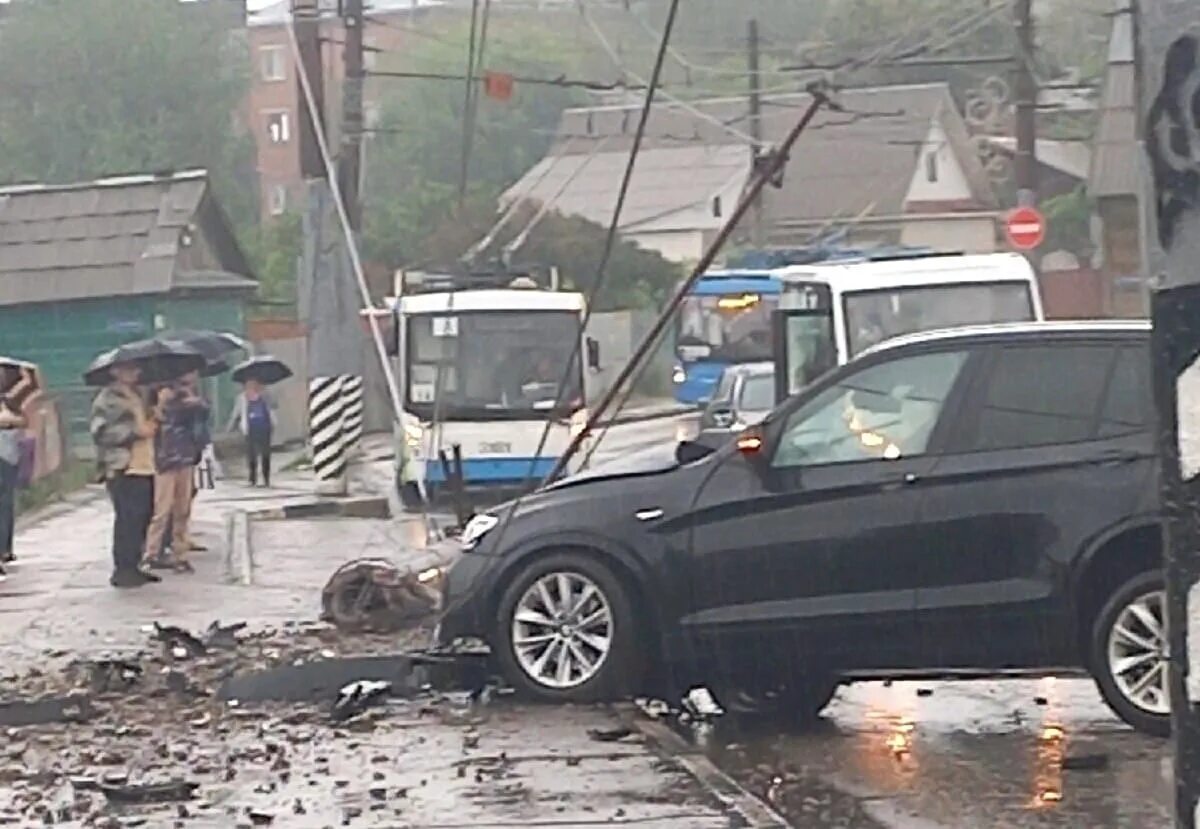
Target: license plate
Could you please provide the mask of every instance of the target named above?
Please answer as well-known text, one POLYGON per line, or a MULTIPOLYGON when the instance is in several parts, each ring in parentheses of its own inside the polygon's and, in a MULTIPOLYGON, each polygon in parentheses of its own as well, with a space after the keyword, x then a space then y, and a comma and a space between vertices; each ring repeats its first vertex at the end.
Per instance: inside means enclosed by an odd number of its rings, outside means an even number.
POLYGON ((482 442, 479 447, 480 454, 511 454, 512 450, 512 444, 508 442, 482 442))

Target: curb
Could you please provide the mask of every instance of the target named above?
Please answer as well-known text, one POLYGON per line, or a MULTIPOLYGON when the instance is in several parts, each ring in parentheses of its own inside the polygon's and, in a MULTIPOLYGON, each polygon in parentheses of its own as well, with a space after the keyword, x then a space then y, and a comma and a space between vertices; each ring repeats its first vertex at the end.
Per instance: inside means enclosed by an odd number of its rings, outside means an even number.
POLYGON ((613 708, 622 721, 642 734, 650 745, 663 757, 679 765, 717 800, 742 820, 739 825, 751 829, 791 829, 791 825, 785 818, 722 771, 697 747, 689 743, 663 724, 648 719, 636 706, 626 703, 613 708))
POLYGON ((374 496, 333 500, 311 500, 277 507, 251 511, 247 513, 251 520, 283 520, 305 518, 343 517, 348 518, 390 518, 390 511, 387 497, 374 496))

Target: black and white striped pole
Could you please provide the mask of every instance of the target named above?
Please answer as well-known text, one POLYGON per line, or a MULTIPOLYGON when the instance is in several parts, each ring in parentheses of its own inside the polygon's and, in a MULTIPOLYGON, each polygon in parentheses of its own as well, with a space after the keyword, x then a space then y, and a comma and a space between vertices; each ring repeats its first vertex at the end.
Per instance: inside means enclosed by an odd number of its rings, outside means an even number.
POLYGON ((344 399, 344 439, 347 456, 356 456, 360 449, 364 431, 365 408, 364 395, 364 382, 363 377, 356 375, 344 375, 342 382, 342 392, 344 399))
POLYGON ((347 491, 347 465, 345 431, 345 398, 343 394, 343 375, 316 376, 310 380, 309 408, 310 422, 309 428, 312 451, 312 464, 317 483, 317 493, 324 495, 344 495, 347 491))
POLYGON ((1195 425, 1200 422, 1200 38, 1185 34, 1169 44, 1152 106, 1145 121, 1144 141, 1153 174, 1157 239, 1166 255, 1166 267, 1152 295, 1153 339, 1153 374, 1160 433, 1160 490, 1165 521, 1164 550, 1167 638, 1167 671, 1174 745, 1174 799, 1176 827, 1197 829, 1200 804, 1200 432, 1195 425))

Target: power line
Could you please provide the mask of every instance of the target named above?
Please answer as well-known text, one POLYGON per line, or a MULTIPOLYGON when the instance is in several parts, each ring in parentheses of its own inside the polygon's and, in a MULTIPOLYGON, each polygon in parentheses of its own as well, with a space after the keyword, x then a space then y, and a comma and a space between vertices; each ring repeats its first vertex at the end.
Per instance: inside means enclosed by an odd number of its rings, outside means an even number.
MULTIPOLYGON (((585 23, 618 69, 640 83, 645 84, 644 80, 625 66, 623 60, 591 16, 587 9, 585 0, 576 0, 577 7, 585 23)), ((715 124, 727 132, 755 147, 765 149, 768 145, 761 142, 756 142, 752 135, 727 127, 718 119, 697 109, 684 101, 659 89, 659 93, 666 100, 696 116, 715 124)))
MULTIPOLYGON (((514 83, 565 88, 582 88, 597 91, 612 91, 624 89, 633 91, 645 89, 645 85, 631 85, 621 81, 608 82, 595 80, 576 79, 564 77, 550 78, 515 75, 509 75, 514 83)), ((477 82, 486 80, 488 75, 445 72, 395 70, 373 70, 366 73, 370 76, 424 80, 461 81, 477 82)))

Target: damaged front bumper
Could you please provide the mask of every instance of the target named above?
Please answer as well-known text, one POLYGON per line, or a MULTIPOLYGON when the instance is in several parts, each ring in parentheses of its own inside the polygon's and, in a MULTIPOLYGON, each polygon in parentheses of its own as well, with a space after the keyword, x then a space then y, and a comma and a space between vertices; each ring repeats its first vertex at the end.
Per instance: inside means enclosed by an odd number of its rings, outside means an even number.
POLYGON ((475 552, 460 553, 444 572, 442 578, 442 612, 434 636, 434 647, 448 650, 477 649, 489 642, 495 622, 489 600, 491 580, 500 561, 497 557, 475 552))

